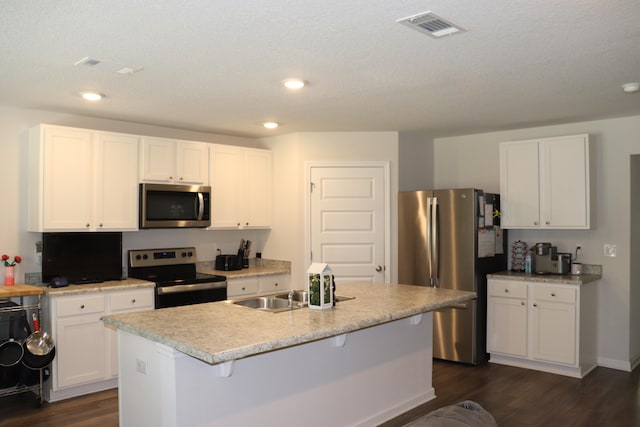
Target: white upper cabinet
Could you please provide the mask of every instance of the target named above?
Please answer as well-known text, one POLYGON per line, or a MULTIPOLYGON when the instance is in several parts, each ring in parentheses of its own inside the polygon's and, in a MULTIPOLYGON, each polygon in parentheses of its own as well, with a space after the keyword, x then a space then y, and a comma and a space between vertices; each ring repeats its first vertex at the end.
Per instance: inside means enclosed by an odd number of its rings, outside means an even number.
POLYGON ((140 181, 149 182, 183 184, 207 185, 209 178, 209 165, 208 148, 209 144, 200 142, 182 141, 160 138, 144 137, 140 145, 140 181))
POLYGON ((130 136, 48 125, 41 125, 30 129, 28 185, 28 231, 122 231, 137 230, 137 138, 130 136))
POLYGON ((501 223, 504 228, 591 229, 591 192, 590 151, 588 134, 504 143, 500 144, 500 186, 502 218, 501 223))
POLYGON ((212 188, 212 229, 232 229, 267 228, 271 227, 272 213, 272 155, 269 150, 255 149, 213 144, 210 148, 210 184, 212 188))

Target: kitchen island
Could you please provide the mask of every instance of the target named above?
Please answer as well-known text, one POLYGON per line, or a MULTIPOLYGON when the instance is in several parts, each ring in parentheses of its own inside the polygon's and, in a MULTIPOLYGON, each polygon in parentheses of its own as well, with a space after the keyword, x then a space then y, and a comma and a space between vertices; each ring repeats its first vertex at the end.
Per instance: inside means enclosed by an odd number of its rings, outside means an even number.
POLYGON ((175 426, 318 425, 376 425, 436 397, 432 384, 432 311, 450 305, 463 303, 475 297, 475 293, 393 284, 352 283, 339 286, 337 293, 356 298, 340 302, 332 310, 316 311, 306 308, 277 313, 265 312, 225 302, 221 302, 104 317, 104 322, 118 329, 120 370, 119 376, 120 425, 124 427, 142 425, 175 426))

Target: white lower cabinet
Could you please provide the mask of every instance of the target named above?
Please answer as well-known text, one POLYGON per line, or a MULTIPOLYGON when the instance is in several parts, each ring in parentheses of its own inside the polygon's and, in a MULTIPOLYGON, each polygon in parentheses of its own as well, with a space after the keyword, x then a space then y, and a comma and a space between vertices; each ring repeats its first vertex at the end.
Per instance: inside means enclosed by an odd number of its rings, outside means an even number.
POLYGON ((258 276, 239 278, 227 278, 227 295, 228 299, 249 297, 259 295, 272 294, 281 291, 289 292, 290 274, 280 274, 276 275, 258 276))
POLYGON ((491 362, 523 367, 581 378, 596 367, 596 284, 577 285, 567 284, 553 284, 527 281, 488 279, 487 316, 487 350, 491 355, 491 362))
POLYGON ((85 292, 78 294, 48 294, 44 304, 47 315, 45 322, 45 330, 50 330, 56 344, 56 356, 52 364, 50 384, 45 391, 45 400, 50 401, 60 400, 110 388, 116 387, 118 369, 116 332, 106 327, 102 320, 103 315, 153 309, 153 288, 136 289, 129 290, 85 292))

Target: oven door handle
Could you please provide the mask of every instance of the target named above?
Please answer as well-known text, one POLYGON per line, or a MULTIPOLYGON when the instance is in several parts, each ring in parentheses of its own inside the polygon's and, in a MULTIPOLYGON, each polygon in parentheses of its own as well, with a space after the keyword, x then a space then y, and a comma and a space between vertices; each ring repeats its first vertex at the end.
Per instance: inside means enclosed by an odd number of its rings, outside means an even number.
POLYGON ((227 284, 226 280, 221 282, 215 282, 196 284, 190 284, 170 286, 158 287, 156 289, 156 294, 161 295, 196 291, 202 290, 217 289, 226 289, 227 284))

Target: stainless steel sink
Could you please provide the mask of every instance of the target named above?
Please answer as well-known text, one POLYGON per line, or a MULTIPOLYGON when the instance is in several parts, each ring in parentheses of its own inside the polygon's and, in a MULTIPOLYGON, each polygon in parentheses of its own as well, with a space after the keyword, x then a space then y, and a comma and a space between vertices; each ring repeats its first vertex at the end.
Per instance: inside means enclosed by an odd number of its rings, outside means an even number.
POLYGON ((279 312, 297 309, 304 307, 304 304, 295 301, 290 308, 289 306, 288 299, 284 299, 272 297, 256 297, 242 300, 230 301, 234 304, 265 311, 274 312, 279 312))
MULTIPOLYGON (((293 290, 293 301, 303 303, 305 306, 308 305, 308 292, 303 290, 293 290)), ((336 303, 338 302, 350 300, 356 297, 349 296, 335 295, 334 299, 336 303)), ((288 300, 288 293, 276 294, 274 298, 278 298, 288 300)))
MULTIPOLYGON (((238 300, 233 300, 227 301, 230 303, 254 309, 271 312, 281 312, 299 309, 308 306, 308 291, 296 290, 292 294, 292 305, 289 307, 289 293, 284 293, 261 297, 256 297, 238 300)), ((335 295, 335 303, 348 300, 356 298, 355 297, 335 295)))

